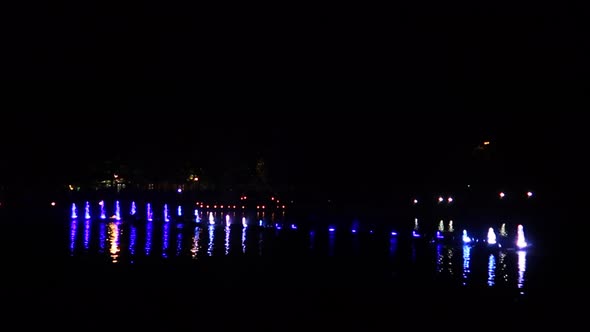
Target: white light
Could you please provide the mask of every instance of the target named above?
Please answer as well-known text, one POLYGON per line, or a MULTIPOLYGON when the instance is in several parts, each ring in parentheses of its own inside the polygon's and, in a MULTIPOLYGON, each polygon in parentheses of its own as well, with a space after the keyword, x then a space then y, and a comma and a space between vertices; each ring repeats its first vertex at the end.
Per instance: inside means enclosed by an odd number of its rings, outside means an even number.
POLYGON ((467 231, 465 230, 463 230, 463 232, 462 239, 464 243, 469 243, 471 242, 471 238, 467 235, 467 231))
POLYGON ((413 201, 414 204, 417 204, 418 202, 417 198, 416 200, 415 198, 413 201))
POLYGON ((500 192, 499 195, 500 198, 504 198, 505 197, 505 193, 504 192, 500 192))
POLYGON ((527 193, 527 197, 529 197, 529 198, 533 196, 533 192, 529 191, 527 193))
POLYGON ((525 241, 524 230, 522 225, 518 225, 517 230, 517 240, 516 244, 519 249, 522 249, 527 247, 527 242, 525 241))
POLYGON ((452 197, 448 197, 447 201, 449 202, 447 203, 452 203, 453 202, 453 198, 452 197))
POLYGON ((438 202, 443 202, 444 198, 442 197, 438 197, 438 202))
POLYGON ((487 238, 487 240, 488 244, 492 245, 497 243, 496 235, 492 227, 490 227, 488 231, 487 238))

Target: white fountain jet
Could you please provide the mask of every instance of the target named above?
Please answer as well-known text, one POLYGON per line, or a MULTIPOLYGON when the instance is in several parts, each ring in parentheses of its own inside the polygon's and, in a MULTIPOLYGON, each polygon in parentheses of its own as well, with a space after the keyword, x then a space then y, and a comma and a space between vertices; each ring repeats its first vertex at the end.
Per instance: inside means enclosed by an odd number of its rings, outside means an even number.
POLYGON ((85 206, 85 219, 91 219, 90 210, 90 205, 88 201, 86 201, 85 206))
POLYGON ((72 219, 76 219, 78 217, 77 214, 77 208, 75 203, 72 203, 71 213, 71 217, 72 219))
POLYGON ((497 243, 497 238, 495 233, 492 227, 490 227, 488 231, 487 238, 487 242, 489 245, 493 245, 497 243))
POLYGON ((523 226, 522 225, 518 225, 517 228, 517 240, 516 244, 519 249, 522 249, 527 247, 528 245, 525 239, 523 226))

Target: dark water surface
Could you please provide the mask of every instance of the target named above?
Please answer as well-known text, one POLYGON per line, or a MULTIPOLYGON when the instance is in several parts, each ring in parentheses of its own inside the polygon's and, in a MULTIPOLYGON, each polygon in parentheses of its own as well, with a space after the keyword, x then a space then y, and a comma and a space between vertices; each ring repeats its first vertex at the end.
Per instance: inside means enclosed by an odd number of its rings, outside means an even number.
POLYGON ((524 250, 509 248, 491 249, 479 244, 465 245, 457 241, 432 241, 428 238, 415 238, 405 233, 392 234, 390 229, 382 227, 335 227, 330 232, 330 223, 299 222, 285 214, 270 218, 241 212, 218 214, 212 226, 205 217, 199 225, 189 218, 174 217, 168 223, 159 218, 149 221, 124 215, 120 220, 96 217, 86 219, 82 210, 74 220, 67 209, 25 211, 20 213, 2 211, 2 229, 4 261, 3 299, 10 306, 4 317, 16 319, 21 329, 42 323, 65 329, 81 330, 87 328, 134 329, 198 330, 208 326, 217 330, 255 329, 260 330, 284 330, 344 327, 348 329, 391 329, 402 323, 418 328, 436 325, 444 329, 460 329, 464 326, 500 326, 504 328, 527 327, 542 319, 556 319, 554 297, 563 299, 563 291, 554 287, 553 279, 558 273, 551 268, 554 256, 537 243, 524 250), (224 215, 230 215, 228 227, 224 215))

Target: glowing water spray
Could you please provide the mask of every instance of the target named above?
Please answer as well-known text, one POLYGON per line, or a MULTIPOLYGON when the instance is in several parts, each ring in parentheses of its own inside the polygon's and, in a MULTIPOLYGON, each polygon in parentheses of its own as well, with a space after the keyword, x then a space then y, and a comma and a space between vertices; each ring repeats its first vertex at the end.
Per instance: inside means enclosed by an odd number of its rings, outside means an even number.
POLYGON ((524 230, 522 225, 518 225, 517 228, 517 240, 516 244, 518 248, 522 249, 527 247, 527 242, 525 241, 524 230))
POLYGON ((444 225, 443 220, 440 220, 440 221, 438 225, 438 231, 440 231, 440 232, 444 231, 444 225))
POLYGON ((449 224, 448 231, 452 233, 453 231, 454 233, 454 230, 453 221, 451 220, 450 219, 449 224))
POLYGON ((242 220, 242 225, 244 228, 248 227, 247 221, 245 217, 243 217, 242 220))
POLYGON ((209 223, 210 225, 214 225, 215 224, 215 220, 214 216, 212 212, 209 212, 209 223))
POLYGON ((463 230, 463 232, 462 239, 463 243, 470 243, 472 241, 470 237, 468 235, 466 230, 463 230))
POLYGON ((495 233, 492 227, 490 227, 488 231, 487 238, 487 242, 489 245, 493 245, 497 243, 497 238, 495 233))
POLYGON ((90 205, 88 201, 86 201, 85 206, 85 219, 91 219, 90 210, 90 205))
POLYGON ((100 219, 106 219, 105 203, 104 200, 102 200, 99 202, 100 208, 100 219))
POLYGON ((136 209, 136 205, 134 201, 132 201, 131 205, 131 209, 130 214, 132 215, 136 215, 137 211, 136 209))
POLYGON ((178 206, 177 210, 177 214, 178 216, 182 216, 182 206, 178 206))
POLYGON ((149 221, 153 221, 153 213, 152 208, 150 203, 147 203, 147 220, 149 221))
POLYGON ((165 222, 169 222, 170 221, 169 216, 168 206, 166 203, 164 206, 164 220, 165 222))
POLYGON ((76 204, 74 203, 72 203, 71 213, 71 217, 72 219, 76 219, 78 217, 77 215, 77 211, 76 204))
POLYGON ((417 231, 419 228, 418 222, 418 218, 415 218, 414 223, 414 231, 417 231))
POLYGON ((500 232, 499 232, 501 237, 505 237, 507 236, 506 227, 506 223, 502 223, 500 230, 500 232))
POLYGON ((227 226, 231 225, 230 224, 230 218, 229 214, 227 215, 226 216, 225 221, 227 226))
POLYGON ((199 212, 198 209, 196 209, 194 210, 195 222, 199 222, 200 220, 199 216, 199 212))
POLYGON ((120 209, 120 205, 119 201, 116 201, 115 210, 115 219, 117 220, 121 220, 120 209))

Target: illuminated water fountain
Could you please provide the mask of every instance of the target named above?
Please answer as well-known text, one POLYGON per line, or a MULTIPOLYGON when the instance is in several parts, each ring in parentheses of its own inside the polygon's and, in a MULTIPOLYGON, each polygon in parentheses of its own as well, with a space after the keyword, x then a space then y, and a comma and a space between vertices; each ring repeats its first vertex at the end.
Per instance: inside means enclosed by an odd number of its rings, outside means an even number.
POLYGON ((131 209, 130 213, 133 217, 134 214, 135 216, 137 211, 136 209, 136 205, 134 201, 131 204, 131 209))
POLYGON ((528 245, 525 239, 523 226, 522 225, 518 225, 517 228, 517 238, 516 245, 519 249, 523 249, 527 247, 528 245))
POLYGON ((85 219, 91 219, 90 210, 90 205, 88 201, 86 201, 85 206, 85 219))
POLYGON ((463 230, 462 241, 466 244, 471 243, 472 240, 468 235, 466 230, 463 230))
POLYGON ((114 216, 116 220, 121 220, 120 208, 120 204, 119 201, 116 201, 115 206, 115 216, 114 216))
POLYGON ((490 227, 488 231, 487 237, 487 241, 488 245, 495 245, 497 242, 497 238, 495 233, 492 227, 490 227))
POLYGON ((72 219, 76 219, 78 217, 77 214, 77 208, 75 203, 72 203, 71 212, 71 217, 72 219))
POLYGON ((105 203, 102 199, 99 203, 100 209, 100 219, 106 219, 105 203))
POLYGON ((147 203, 147 220, 149 221, 153 221, 153 213, 152 208, 150 203, 147 203))
POLYGON ((166 203, 164 206, 164 220, 165 222, 169 222, 170 220, 169 215, 168 206, 166 203))

